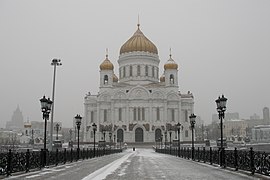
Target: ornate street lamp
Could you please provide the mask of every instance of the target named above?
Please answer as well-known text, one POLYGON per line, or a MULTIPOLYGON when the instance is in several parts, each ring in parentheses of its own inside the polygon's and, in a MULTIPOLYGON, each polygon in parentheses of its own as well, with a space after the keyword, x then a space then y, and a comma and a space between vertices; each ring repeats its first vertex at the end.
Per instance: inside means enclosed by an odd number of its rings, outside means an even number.
POLYGON ((161 134, 160 141, 160 149, 162 149, 163 136, 163 134, 161 134))
POLYGON ((178 157, 180 157, 180 129, 183 129, 183 126, 178 122, 176 125, 176 126, 178 133, 178 157))
POLYGON ((221 134, 221 139, 220 143, 221 142, 220 146, 221 150, 220 157, 220 166, 223 166, 224 162, 224 155, 223 138, 223 120, 225 116, 226 106, 227 98, 224 97, 224 95, 220 96, 222 97, 217 97, 219 98, 215 101, 217 106, 217 111, 219 115, 220 122, 221 134))
POLYGON ((165 149, 166 151, 167 139, 167 129, 164 133, 165 137, 165 149))
POLYGON ((97 130, 97 126, 94 122, 92 126, 93 127, 94 137, 94 158, 95 156, 95 135, 97 130))
POLYGON ((190 120, 190 124, 191 126, 190 127, 192 131, 192 160, 194 160, 194 130, 196 115, 194 114, 192 114, 189 116, 190 120))
POLYGON ((72 134, 73 130, 71 129, 69 129, 70 137, 69 147, 72 148, 73 146, 72 138, 72 134))
POLYGON ((45 96, 44 95, 42 99, 40 99, 41 106, 41 110, 43 114, 43 119, 45 120, 44 131, 44 140, 43 157, 43 167, 45 167, 46 163, 46 150, 47 152, 46 145, 46 137, 47 125, 47 121, 49 118, 49 116, 53 102, 52 102, 49 97, 47 100, 45 96))
POLYGON ((60 124, 58 123, 57 123, 54 128, 55 129, 57 134, 56 139, 57 141, 58 139, 58 134, 59 130, 61 130, 60 124))
POLYGON ((172 130, 170 128, 169 132, 170 140, 170 155, 171 153, 171 145, 172 147, 171 140, 172 130))
POLYGON ((112 134, 113 133, 109 132, 110 144, 110 149, 111 147, 111 142, 112 134))
POLYGON ((116 135, 114 133, 114 149, 116 146, 116 135))
POLYGON ((79 134, 81 123, 82 117, 78 114, 75 116, 76 122, 78 133, 78 137, 77 152, 77 161, 79 158, 79 154, 80 150, 79 145, 79 134))

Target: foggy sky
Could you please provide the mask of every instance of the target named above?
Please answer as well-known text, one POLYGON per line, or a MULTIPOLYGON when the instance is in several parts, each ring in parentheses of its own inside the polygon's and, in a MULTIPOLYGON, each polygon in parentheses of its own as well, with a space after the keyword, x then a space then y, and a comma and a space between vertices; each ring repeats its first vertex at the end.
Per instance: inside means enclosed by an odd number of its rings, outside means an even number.
POLYGON ((228 99, 227 112, 239 112, 241 118, 247 118, 255 112, 262 117, 262 107, 270 107, 270 83, 269 79, 270 51, 270 0, 226 0, 222 1, 212 0, 197 1, 189 0, 172 0, 168 1, 160 0, 139 0, 135 1, 117 0, 112 1, 96 0, 91 1, 87 0, 76 1, 60 0, 55 1, 17 0, 0 0, 0 7, 0 112, 0 127, 5 127, 6 121, 10 119, 18 104, 24 115, 24 120, 37 121, 42 121, 39 99, 44 95, 52 97, 52 88, 53 68, 50 64, 53 58, 61 58, 63 65, 57 68, 54 121, 61 121, 65 127, 71 127, 73 117, 77 114, 83 115, 84 107, 84 96, 89 91, 93 94, 98 93, 99 81, 99 65, 105 58, 105 49, 109 48, 109 58, 115 66, 115 74, 119 75, 117 62, 120 48, 133 34, 136 30, 138 13, 140 17, 141 30, 158 48, 160 60, 160 76, 163 71, 163 65, 169 58, 169 48, 172 48, 172 57, 179 65, 179 80, 180 90, 183 94, 190 90, 195 96, 195 114, 200 116, 205 122, 210 122, 212 114, 216 112, 215 99, 223 92, 228 99))

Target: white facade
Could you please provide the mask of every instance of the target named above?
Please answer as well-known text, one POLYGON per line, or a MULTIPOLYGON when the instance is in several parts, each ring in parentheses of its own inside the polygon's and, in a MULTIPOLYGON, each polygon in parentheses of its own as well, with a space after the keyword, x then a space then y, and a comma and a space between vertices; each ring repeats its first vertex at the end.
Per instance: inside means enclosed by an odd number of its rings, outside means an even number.
POLYGON ((121 142, 154 142, 166 131, 173 130, 172 139, 175 135, 174 126, 179 122, 183 127, 180 136, 180 141, 191 141, 191 135, 189 119, 189 115, 193 112, 194 99, 192 93, 183 94, 179 92, 178 77, 178 66, 171 57, 164 66, 164 74, 159 79, 159 59, 157 50, 154 44, 144 36, 140 30, 138 24, 138 29, 132 37, 121 47, 120 54, 118 61, 119 67, 119 79, 115 76, 113 66, 107 56, 103 63, 100 66, 100 85, 98 95, 87 94, 85 97, 84 108, 84 141, 89 142, 93 142, 93 133, 92 124, 97 123, 96 141, 103 141, 103 132, 105 132, 105 139, 108 143, 111 132, 111 140, 121 142))

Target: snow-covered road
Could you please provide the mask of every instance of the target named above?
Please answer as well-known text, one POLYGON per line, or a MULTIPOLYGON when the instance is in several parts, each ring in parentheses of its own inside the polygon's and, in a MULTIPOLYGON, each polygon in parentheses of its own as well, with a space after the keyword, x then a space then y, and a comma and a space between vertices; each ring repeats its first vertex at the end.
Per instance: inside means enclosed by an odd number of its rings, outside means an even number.
POLYGON ((57 179, 76 180, 80 179, 87 180, 100 180, 104 179, 109 180, 113 180, 117 179, 128 180, 155 179, 174 180, 179 179, 204 179, 208 180, 227 179, 235 179, 233 180, 242 179, 244 180, 249 179, 255 179, 254 177, 216 167, 201 163, 199 163, 172 156, 156 153, 151 149, 137 149, 133 152, 131 148, 125 151, 125 152, 97 158, 81 161, 56 167, 44 169, 42 171, 32 172, 18 176, 11 177, 8 179, 57 179))

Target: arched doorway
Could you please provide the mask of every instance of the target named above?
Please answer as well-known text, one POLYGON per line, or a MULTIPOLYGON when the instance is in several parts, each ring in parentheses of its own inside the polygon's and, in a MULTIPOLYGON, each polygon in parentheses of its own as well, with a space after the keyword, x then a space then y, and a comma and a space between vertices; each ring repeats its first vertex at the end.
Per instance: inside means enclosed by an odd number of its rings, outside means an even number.
POLYGON ((161 129, 156 129, 155 132, 155 140, 156 142, 160 142, 161 140, 161 129))
POLYGON ((124 138, 124 133, 122 129, 118 129, 117 132, 117 142, 123 142, 124 138))
POLYGON ((135 142, 143 142, 143 129, 141 128, 137 128, 135 131, 135 142))

